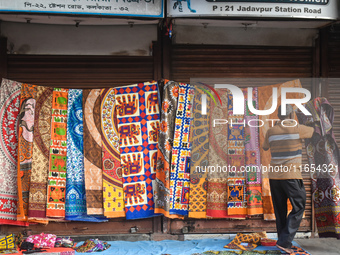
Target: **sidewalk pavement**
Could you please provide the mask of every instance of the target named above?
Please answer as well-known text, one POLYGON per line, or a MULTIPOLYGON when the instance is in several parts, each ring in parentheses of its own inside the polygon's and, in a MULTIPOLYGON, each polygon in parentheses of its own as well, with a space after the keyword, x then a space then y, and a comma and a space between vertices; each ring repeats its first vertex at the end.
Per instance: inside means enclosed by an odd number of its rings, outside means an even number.
POLYGON ((335 238, 313 238, 309 239, 295 239, 295 242, 298 243, 298 244, 312 255, 339 255, 340 253, 340 241, 335 238))

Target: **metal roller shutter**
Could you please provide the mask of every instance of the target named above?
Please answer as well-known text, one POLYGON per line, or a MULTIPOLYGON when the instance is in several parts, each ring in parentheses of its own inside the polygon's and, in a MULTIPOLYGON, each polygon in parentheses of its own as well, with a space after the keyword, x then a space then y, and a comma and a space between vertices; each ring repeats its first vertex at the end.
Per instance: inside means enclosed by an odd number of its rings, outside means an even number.
POLYGON ((145 81, 154 80, 153 57, 113 56, 62 56, 30 55, 8 55, 8 78, 23 82, 46 86, 72 88, 89 88, 108 87, 132 84, 145 81))
MULTIPOLYGON (((311 78, 313 75, 313 63, 314 49, 311 47, 254 47, 210 45, 173 45, 171 52, 170 76, 172 80, 183 82, 190 82, 190 78, 267 78, 263 81, 259 80, 235 79, 231 79, 235 85, 242 87, 268 85, 291 80, 295 77, 302 78, 311 78)), ((210 233, 245 232, 265 230, 269 232, 276 232, 275 222, 263 221, 261 216, 242 221, 230 220, 197 220, 191 219, 182 221, 178 220, 171 220, 169 228, 172 234, 189 233, 210 233)), ((312 211, 311 188, 311 181, 308 173, 303 173, 305 187, 307 194, 307 202, 305 214, 305 218, 301 224, 300 231, 312 231, 312 211)), ((313 92, 313 85, 310 81, 302 82, 302 86, 313 92)), ((308 162, 304 149, 303 164, 308 162)))

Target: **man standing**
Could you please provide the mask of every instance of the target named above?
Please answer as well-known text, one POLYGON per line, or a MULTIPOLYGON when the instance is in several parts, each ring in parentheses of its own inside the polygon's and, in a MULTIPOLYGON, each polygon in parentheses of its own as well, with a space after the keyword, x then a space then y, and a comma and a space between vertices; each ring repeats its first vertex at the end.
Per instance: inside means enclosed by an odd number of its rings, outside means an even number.
POLYGON ((276 219, 276 223, 278 236, 277 247, 288 253, 292 253, 292 242, 301 222, 305 208, 306 198, 306 194, 300 167, 302 162, 302 139, 307 138, 311 138, 315 129, 304 125, 297 125, 293 119, 294 114, 292 105, 287 105, 286 110, 286 115, 281 115, 281 105, 278 110, 278 116, 281 121, 267 131, 262 149, 266 150, 270 149, 271 153, 271 165, 272 169, 269 173, 269 178, 272 198, 276 219), (293 209, 287 218, 287 200, 289 199, 292 205, 293 209))

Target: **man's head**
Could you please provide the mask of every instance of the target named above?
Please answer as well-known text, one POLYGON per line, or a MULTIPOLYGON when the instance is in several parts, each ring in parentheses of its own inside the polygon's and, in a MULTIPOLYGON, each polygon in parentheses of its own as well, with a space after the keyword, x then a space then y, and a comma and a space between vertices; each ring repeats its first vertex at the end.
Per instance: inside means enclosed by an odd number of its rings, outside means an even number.
POLYGON ((288 104, 287 106, 286 104, 286 113, 285 115, 281 115, 281 106, 279 106, 278 111, 278 116, 280 120, 288 119, 292 119, 291 118, 293 111, 294 111, 292 106, 288 104))

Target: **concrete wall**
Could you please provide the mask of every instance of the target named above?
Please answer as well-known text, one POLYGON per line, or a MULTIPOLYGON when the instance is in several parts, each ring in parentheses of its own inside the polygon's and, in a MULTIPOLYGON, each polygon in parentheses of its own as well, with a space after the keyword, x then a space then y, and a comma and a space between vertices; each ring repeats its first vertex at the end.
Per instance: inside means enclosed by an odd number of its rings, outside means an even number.
POLYGON ((10 22, 1 22, 1 35, 8 38, 8 50, 14 54, 27 54, 80 55, 123 55, 146 56, 150 55, 150 48, 152 41, 157 40, 157 25, 136 25, 129 27, 128 25, 84 26, 75 27, 74 25, 57 25, 33 24, 10 22))
MULTIPOLYGON (((132 28, 127 25, 102 25, 98 26, 94 25, 80 25, 78 28, 73 25, 59 25, 10 22, 1 22, 0 26, 1 35, 8 38, 8 51, 12 54, 38 54, 67 55, 123 55, 146 56, 151 54, 150 46, 152 42, 157 40, 157 24, 143 25, 134 25, 132 28)), ((246 30, 242 27, 235 27, 207 26, 205 29, 203 26, 183 25, 175 25, 173 28, 173 43, 178 44, 206 44, 239 45, 278 46, 312 46, 314 40, 318 35, 318 29, 306 28, 284 28, 248 27, 246 30)))
POLYGON ((173 41, 177 44, 211 44, 234 45, 247 45, 270 46, 312 46, 314 40, 318 35, 318 29, 311 29, 307 28, 303 29, 295 28, 254 28, 248 27, 246 30, 242 27, 214 27, 209 25, 205 28, 202 26, 175 25, 173 29, 174 33, 174 37, 173 41))

